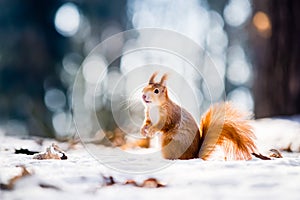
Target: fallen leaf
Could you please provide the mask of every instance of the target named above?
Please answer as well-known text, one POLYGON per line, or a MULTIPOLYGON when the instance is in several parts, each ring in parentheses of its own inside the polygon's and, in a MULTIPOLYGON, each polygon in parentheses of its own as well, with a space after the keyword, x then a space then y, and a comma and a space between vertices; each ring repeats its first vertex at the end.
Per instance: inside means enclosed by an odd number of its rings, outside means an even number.
POLYGON ((116 184, 116 183, 113 177, 112 176, 106 177, 107 176, 102 176, 104 181, 104 186, 110 186, 116 184))
POLYGON ((291 148, 292 144, 290 143, 287 148, 284 148, 280 150, 285 151, 291 153, 293 152, 291 148))
POLYGON ((111 144, 116 147, 124 145, 126 143, 125 134, 120 128, 116 128, 113 133, 113 138, 112 136, 109 140, 113 143, 111 144))
POLYGON ((115 181, 115 179, 111 176, 102 176, 103 180, 103 186, 110 186, 118 184, 119 185, 131 185, 137 187, 152 188, 156 188, 165 187, 165 184, 160 183, 157 179, 153 178, 149 178, 145 180, 144 180, 142 184, 138 184, 135 180, 130 179, 125 181, 124 183, 120 184, 120 182, 115 181))
POLYGON ((67 150, 76 149, 77 149, 77 145, 82 142, 81 141, 79 138, 73 138, 69 140, 68 141, 68 146, 67 150))
POLYGON ((132 180, 128 180, 123 184, 126 185, 131 185, 139 187, 139 185, 135 182, 137 181, 132 180))
POLYGON ((270 152, 269 157, 279 158, 283 158, 283 157, 279 151, 275 149, 271 149, 269 150, 270 152))
POLYGON ((132 141, 128 141, 128 139, 125 144, 121 146, 121 149, 125 150, 129 149, 133 149, 138 147, 143 148, 149 148, 150 146, 151 140, 148 136, 147 138, 143 138, 136 140, 132 141))
POLYGON ((150 179, 146 179, 142 184, 141 187, 150 188, 156 188, 165 187, 165 185, 159 182, 157 179, 153 178, 148 178, 150 179))
POLYGON ((150 146, 150 140, 152 140, 148 137, 146 138, 144 138, 137 140, 136 144, 138 144, 136 145, 142 148, 149 148, 150 146))
POLYGON ((7 184, 5 184, 1 183, 0 185, 0 189, 3 190, 13 190, 15 185, 17 181, 27 176, 33 175, 24 167, 26 166, 21 165, 22 170, 21 174, 20 174, 16 176, 15 176, 9 180, 7 184))
POLYGON ((57 145, 53 143, 52 145, 46 148, 46 152, 44 152, 37 154, 34 155, 33 158, 34 159, 42 160, 47 159, 53 159, 66 160, 67 158, 67 156, 66 156, 64 151, 57 145))

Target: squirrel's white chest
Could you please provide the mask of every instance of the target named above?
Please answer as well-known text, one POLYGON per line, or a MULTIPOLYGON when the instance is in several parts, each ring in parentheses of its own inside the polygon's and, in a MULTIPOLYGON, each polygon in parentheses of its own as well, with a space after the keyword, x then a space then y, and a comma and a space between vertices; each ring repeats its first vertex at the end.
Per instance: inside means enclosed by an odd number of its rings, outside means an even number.
POLYGON ((152 123, 153 124, 157 124, 159 121, 160 115, 159 111, 159 107, 157 106, 152 106, 150 107, 149 108, 149 116, 152 123))

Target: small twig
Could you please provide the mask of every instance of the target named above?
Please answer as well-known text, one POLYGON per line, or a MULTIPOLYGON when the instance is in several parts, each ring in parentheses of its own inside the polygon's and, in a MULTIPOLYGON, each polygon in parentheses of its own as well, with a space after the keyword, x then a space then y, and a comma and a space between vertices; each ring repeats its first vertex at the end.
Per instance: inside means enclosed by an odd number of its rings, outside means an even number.
POLYGON ((272 159, 268 157, 261 154, 252 153, 252 155, 260 159, 265 160, 270 160, 272 159))
POLYGON ((56 186, 44 183, 41 183, 38 185, 42 188, 50 189, 61 190, 61 189, 56 186))

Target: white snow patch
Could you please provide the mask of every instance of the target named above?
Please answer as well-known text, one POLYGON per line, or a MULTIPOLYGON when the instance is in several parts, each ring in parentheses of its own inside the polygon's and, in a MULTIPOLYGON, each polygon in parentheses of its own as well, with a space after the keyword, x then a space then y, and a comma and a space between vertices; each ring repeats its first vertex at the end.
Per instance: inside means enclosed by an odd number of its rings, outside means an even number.
MULTIPOLYGON (((200 159, 169 161, 169 165, 159 171, 138 174, 116 171, 99 162, 82 146, 78 144, 77 149, 66 151, 68 160, 34 160, 31 155, 14 154, 14 148, 27 148, 31 150, 42 151, 54 141, 52 140, 45 140, 42 147, 32 140, 5 136, 0 136, 0 182, 5 183, 12 177, 19 174, 21 170, 17 165, 23 165, 34 174, 17 182, 14 190, 10 191, 0 190, 0 199, 19 199, 26 200, 43 199, 47 200, 60 199, 134 199, 144 200, 163 199, 237 199, 299 199, 300 193, 300 153, 283 153, 284 158, 267 161, 255 158, 250 161, 204 161, 200 159), (103 182, 102 175, 113 176, 115 180, 122 183, 129 179, 133 179, 139 183, 150 177, 156 178, 167 187, 150 189, 119 185, 102 187, 103 182), (39 187, 41 183, 57 186, 60 190, 39 187)), ((284 148, 291 143, 291 148, 299 151, 300 137, 298 123, 286 120, 272 119, 262 119, 253 123, 258 140, 258 144, 262 152, 271 148, 284 148)), ((108 161, 119 167, 131 167, 130 163, 143 166, 154 165, 152 157, 140 160, 139 154, 132 154, 129 160, 119 157, 117 159, 110 155, 115 149, 95 145, 94 148, 101 152, 105 152, 108 161)), ((67 143, 58 143, 63 150, 67 149, 67 143)), ((148 150, 137 149, 142 154, 148 150)))

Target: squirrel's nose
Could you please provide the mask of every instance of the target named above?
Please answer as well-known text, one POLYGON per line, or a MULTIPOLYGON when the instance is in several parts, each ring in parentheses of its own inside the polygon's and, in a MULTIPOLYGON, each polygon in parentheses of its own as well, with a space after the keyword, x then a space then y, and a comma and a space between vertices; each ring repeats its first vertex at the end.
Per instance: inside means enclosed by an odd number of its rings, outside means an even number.
POLYGON ((146 98, 146 95, 144 94, 143 93, 142 97, 145 101, 146 98))

